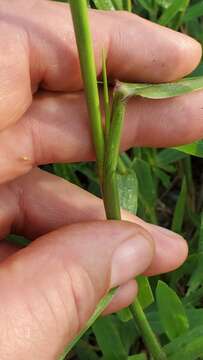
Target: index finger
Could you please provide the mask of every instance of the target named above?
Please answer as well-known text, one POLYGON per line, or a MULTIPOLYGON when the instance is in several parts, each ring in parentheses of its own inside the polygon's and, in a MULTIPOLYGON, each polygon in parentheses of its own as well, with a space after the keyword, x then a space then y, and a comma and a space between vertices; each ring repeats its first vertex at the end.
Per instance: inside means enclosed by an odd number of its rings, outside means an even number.
MULTIPOLYGON (((82 82, 77 50, 69 7, 65 4, 42 0, 12 0, 12 5, 7 2, 1 2, 0 11, 2 22, 0 36, 0 47, 2 51, 0 59, 0 129, 4 128, 18 120, 31 104, 32 94, 40 87, 52 91, 74 91, 82 88, 82 82)), ((90 19, 94 42, 95 56, 98 76, 101 72, 101 57, 102 49, 106 49, 107 55, 107 68, 109 78, 130 81, 138 81, 159 82, 170 81, 185 76, 195 68, 201 58, 201 48, 199 43, 187 36, 152 23, 137 16, 126 12, 112 12, 90 11, 90 19)))

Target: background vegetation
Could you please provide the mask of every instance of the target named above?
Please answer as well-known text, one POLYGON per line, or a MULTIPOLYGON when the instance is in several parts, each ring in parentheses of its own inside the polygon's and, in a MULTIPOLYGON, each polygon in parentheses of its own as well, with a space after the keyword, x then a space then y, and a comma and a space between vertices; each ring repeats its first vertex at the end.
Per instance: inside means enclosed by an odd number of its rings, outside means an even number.
MULTIPOLYGON (((182 234, 189 241, 190 255, 187 261, 181 268, 174 272, 166 275, 149 278, 153 294, 148 290, 143 294, 138 295, 150 323, 152 327, 164 346, 168 359, 177 359, 192 360, 203 359, 203 285, 203 218, 202 214, 203 202, 203 178, 201 169, 203 153, 203 140, 177 149, 164 149, 134 148, 121 155, 126 166, 132 170, 135 179, 131 185, 131 210, 142 218, 153 223, 162 225, 182 234)), ((69 356, 68 359, 95 360, 101 358, 109 360, 129 359, 134 360, 144 360, 148 358, 139 331, 127 311, 123 311, 120 313, 99 319, 93 327, 78 344, 69 356)), ((106 10, 130 9, 132 4, 132 11, 153 21, 191 35, 203 43, 203 0, 139 0, 131 2, 127 0, 95 0, 88 2, 89 6, 106 10)), ((55 164, 48 166, 47 170, 53 172, 99 196, 99 184, 93 163, 80 164, 55 164)), ((203 62, 195 72, 195 75, 203 75, 203 62)), ((146 282, 142 278, 138 281, 146 282)))

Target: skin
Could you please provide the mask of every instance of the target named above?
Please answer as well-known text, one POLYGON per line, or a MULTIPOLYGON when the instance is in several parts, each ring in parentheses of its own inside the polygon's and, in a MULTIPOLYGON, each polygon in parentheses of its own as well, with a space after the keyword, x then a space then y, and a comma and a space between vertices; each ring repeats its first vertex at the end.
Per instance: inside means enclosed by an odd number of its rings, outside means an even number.
MULTIPOLYGON (((93 312, 98 302, 112 286, 120 286, 106 313, 113 312, 131 303, 137 292, 137 285, 133 279, 136 275, 144 273, 151 275, 171 271, 183 263, 187 255, 187 245, 183 238, 165 229, 149 224, 134 216, 124 212, 122 222, 106 221, 101 200, 71 184, 61 179, 37 169, 37 165, 55 162, 71 162, 95 159, 91 137, 70 13, 66 5, 42 0, 12 0, 8 2, 0 0, 1 23, 0 28, 0 46, 1 50, 0 65, 0 199, 0 285, 1 289, 0 310, 1 335, 0 350, 0 360, 12 359, 38 359, 49 360, 56 359, 66 345, 78 332, 93 312), (24 235, 34 241, 25 249, 19 249, 6 243, 4 239, 10 232, 24 235)), ((108 55, 108 76, 112 80, 159 82, 176 80, 190 73, 199 63, 201 56, 201 47, 196 41, 184 35, 151 23, 134 15, 122 12, 114 13, 91 11, 90 18, 93 31, 98 77, 101 73, 101 52, 104 47, 108 55)), ((203 92, 167 100, 154 101, 139 99, 132 100, 128 107, 122 142, 123 150, 133 146, 172 146, 203 138, 202 106, 203 92)))

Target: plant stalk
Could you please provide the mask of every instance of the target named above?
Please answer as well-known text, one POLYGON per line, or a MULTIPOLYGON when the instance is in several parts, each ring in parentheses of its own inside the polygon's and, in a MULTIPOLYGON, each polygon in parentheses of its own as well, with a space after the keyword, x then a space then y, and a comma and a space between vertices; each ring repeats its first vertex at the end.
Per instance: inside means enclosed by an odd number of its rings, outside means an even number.
MULTIPOLYGON (((125 97, 123 93, 119 91, 119 85, 114 94, 112 113, 111 126, 105 153, 104 168, 103 195, 107 219, 117 220, 121 220, 121 212, 120 208, 119 195, 116 178, 116 172, 118 163, 120 144, 125 113, 126 103, 125 97)), ((132 306, 130 306, 130 309, 142 336, 149 353, 153 356, 154 360, 166 360, 166 356, 153 331, 137 298, 132 306)))
MULTIPOLYGON (((95 147, 100 180, 103 191, 103 196, 107 218, 108 219, 121 220, 121 214, 118 189, 116 178, 116 172, 118 164, 121 137, 124 119, 126 105, 123 94, 118 85, 115 90, 112 108, 112 113, 109 132, 105 144, 102 126, 97 80, 96 69, 94 58, 94 54, 90 29, 88 19, 87 3, 86 0, 70 0, 72 15, 80 59, 81 67, 88 107, 91 124, 94 145, 95 147)), ((153 356, 155 360, 165 360, 166 358, 152 330, 137 299, 135 303, 132 307, 132 313, 136 320, 144 339, 146 345, 149 351, 153 356)), ((72 348, 84 333, 93 323, 103 311, 113 297, 115 290, 112 290, 100 303, 96 311, 79 335, 74 340, 66 349, 60 359, 64 359, 67 354, 72 348)))
POLYGON ((138 300, 136 299, 132 305, 130 306, 130 310, 134 318, 142 336, 146 347, 148 349, 154 360, 165 360, 167 359, 166 355, 154 333, 152 329, 140 304, 138 300))
POLYGON ((118 90, 114 94, 112 109, 111 125, 106 145, 105 156, 104 160, 103 193, 103 197, 104 203, 107 219, 112 220, 121 220, 121 214, 118 190, 116 176, 116 172, 118 164, 120 146, 120 142, 122 131, 124 119, 125 109, 126 108, 125 103, 122 98, 122 94, 118 90))
POLYGON ((130 12, 132 12, 132 0, 123 0, 124 5, 124 9, 130 12))
POLYGON ((99 92, 98 92, 96 68, 90 28, 89 21, 87 21, 88 15, 87 0, 70 0, 69 2, 70 4, 76 38, 80 61, 81 68, 85 91, 88 109, 92 132, 93 142, 95 148, 99 177, 102 182, 103 174, 104 146, 104 140, 100 108, 99 92))

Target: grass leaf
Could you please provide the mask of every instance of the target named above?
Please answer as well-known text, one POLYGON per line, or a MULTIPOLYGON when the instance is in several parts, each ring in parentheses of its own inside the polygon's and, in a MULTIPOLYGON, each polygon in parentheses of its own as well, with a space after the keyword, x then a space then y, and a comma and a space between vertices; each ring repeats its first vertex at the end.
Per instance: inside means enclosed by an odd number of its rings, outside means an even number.
POLYGON ((159 20, 159 24, 164 26, 168 25, 171 21, 172 20, 174 19, 178 12, 184 12, 187 7, 189 3, 189 0, 182 0, 176 1, 178 0, 173 0, 173 1, 169 7, 165 10, 159 20))
POLYGON ((185 78, 176 82, 171 83, 157 84, 149 84, 133 83, 135 84, 129 83, 120 83, 118 86, 120 92, 122 92, 124 97, 139 96, 146 98, 155 99, 161 99, 179 96, 182 95, 203 89, 203 76, 198 77, 185 78))
POLYGON ((116 289, 112 289, 100 302, 97 307, 94 313, 90 319, 88 321, 85 326, 78 335, 74 338, 72 342, 68 344, 63 353, 60 357, 59 360, 63 360, 67 357, 66 356, 78 342, 86 332, 95 322, 110 303, 115 295, 116 289))
POLYGON ((137 178, 135 172, 129 172, 128 174, 124 175, 117 174, 117 179, 119 192, 120 200, 120 204, 122 208, 136 215, 137 211, 138 199, 138 183, 137 178))
POLYGON ((187 297, 189 295, 197 289, 203 282, 203 214, 202 212, 201 220, 199 238, 198 250, 198 254, 199 254, 196 268, 193 273, 190 279, 188 284, 189 286, 187 293, 187 297))
POLYGON ((95 351, 94 352, 92 348, 91 350, 91 346, 90 346, 84 341, 80 341, 77 346, 76 349, 76 353, 79 359, 80 360, 99 360, 99 358, 95 351))
POLYGON ((141 354, 129 356, 128 359, 129 360, 147 360, 147 355, 145 353, 141 353, 141 354))
POLYGON ((122 342, 120 334, 118 329, 115 325, 114 319, 112 315, 108 317, 103 317, 97 320, 97 321, 93 326, 93 330, 96 337, 98 343, 102 351, 103 355, 105 359, 118 360, 127 358, 127 355, 126 350, 122 342))
POLYGON ((97 9, 104 10, 115 10, 115 8, 111 0, 93 0, 94 3, 97 9))
POLYGON ((175 339, 169 344, 164 347, 167 357, 168 360, 181 360, 179 359, 188 360, 194 360, 201 359, 203 355, 203 326, 199 326, 185 333, 181 336, 175 339))
POLYGON ((180 194, 177 201, 173 217, 172 226, 172 231, 176 232, 177 233, 181 233, 184 218, 186 202, 187 194, 187 186, 185 176, 182 180, 182 182, 180 194))
POLYGON ((127 322, 133 318, 133 317, 129 309, 130 308, 125 308, 121 310, 117 313, 118 318, 123 322, 127 322))
POLYGON ((148 278, 145 276, 140 276, 136 278, 138 285, 139 290, 138 294, 138 298, 141 305, 143 309, 145 309, 151 305, 154 301, 154 297, 150 286, 148 278))
POLYGON ((203 2, 201 1, 199 1, 199 2, 192 5, 188 7, 188 8, 184 16, 184 21, 187 22, 191 21, 199 17, 203 16, 203 2))
POLYGON ((177 337, 186 332, 189 328, 189 324, 184 307, 176 293, 165 283, 159 280, 156 291, 156 297, 158 309, 159 314, 161 322, 166 334, 170 340, 172 340, 177 337))
POLYGON ((203 156, 203 140, 202 140, 189 144, 180 146, 175 148, 176 149, 179 151, 183 152, 183 153, 191 155, 202 158, 203 156))

